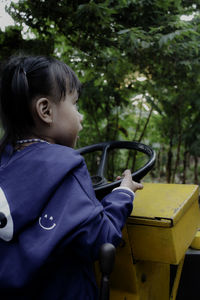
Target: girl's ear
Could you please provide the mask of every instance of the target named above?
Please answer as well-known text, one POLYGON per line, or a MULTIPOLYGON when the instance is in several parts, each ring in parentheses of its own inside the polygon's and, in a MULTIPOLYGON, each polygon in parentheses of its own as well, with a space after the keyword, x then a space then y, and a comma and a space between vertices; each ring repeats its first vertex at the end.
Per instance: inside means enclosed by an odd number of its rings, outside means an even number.
POLYGON ((35 110, 36 114, 39 118, 41 120, 47 124, 50 125, 53 121, 53 105, 51 101, 47 98, 41 98, 37 100, 35 104, 35 110))

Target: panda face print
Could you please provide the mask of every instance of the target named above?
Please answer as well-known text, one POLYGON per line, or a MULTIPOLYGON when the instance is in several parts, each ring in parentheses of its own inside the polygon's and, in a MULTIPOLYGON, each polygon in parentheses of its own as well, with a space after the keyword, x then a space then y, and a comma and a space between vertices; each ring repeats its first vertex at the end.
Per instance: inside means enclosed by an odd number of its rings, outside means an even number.
POLYGON ((12 239, 14 230, 13 220, 11 214, 9 204, 4 193, 2 189, 0 187, 0 239, 2 239, 5 241, 9 241, 12 239))
POLYGON ((7 218, 3 212, 0 212, 0 228, 4 228, 7 224, 7 218))

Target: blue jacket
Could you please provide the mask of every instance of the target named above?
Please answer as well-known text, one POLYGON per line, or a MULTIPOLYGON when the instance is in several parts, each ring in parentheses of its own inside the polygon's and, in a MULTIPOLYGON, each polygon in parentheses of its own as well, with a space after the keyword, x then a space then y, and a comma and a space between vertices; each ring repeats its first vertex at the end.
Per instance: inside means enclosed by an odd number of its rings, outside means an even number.
POLYGON ((35 143, 18 152, 13 152, 12 146, 8 145, 1 158, 0 171, 0 295, 2 299, 73 300, 96 300, 98 295, 93 269, 93 263, 98 257, 100 246, 106 242, 110 242, 117 246, 121 238, 121 230, 132 210, 133 194, 128 191, 119 189, 109 194, 100 202, 96 199, 89 174, 83 158, 78 152, 73 149, 59 145, 43 143, 35 143))

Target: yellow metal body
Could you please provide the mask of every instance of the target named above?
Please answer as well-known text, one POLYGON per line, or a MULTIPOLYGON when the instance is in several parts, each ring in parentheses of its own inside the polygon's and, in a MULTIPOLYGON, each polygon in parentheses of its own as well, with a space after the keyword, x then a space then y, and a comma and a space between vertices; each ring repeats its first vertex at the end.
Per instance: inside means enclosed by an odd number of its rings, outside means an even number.
POLYGON ((192 248, 198 250, 200 250, 200 229, 197 230, 199 231, 197 231, 195 236, 190 246, 192 248))
POLYGON ((130 218, 128 220, 128 229, 130 241, 135 259, 154 261, 172 264, 178 264, 181 259, 190 245, 200 225, 200 216, 198 202, 199 191, 198 186, 194 185, 164 184, 148 184, 150 183, 144 185, 144 190, 138 193, 137 194, 134 204, 134 208, 130 218))
POLYGON ((185 254, 193 239, 200 225, 200 212, 198 204, 198 199, 199 191, 198 186, 194 185, 160 184, 155 184, 145 183, 143 191, 137 191, 133 212, 129 218, 123 232, 123 243, 117 250, 116 260, 113 272, 111 276, 111 300, 175 300, 185 254), (178 265, 176 276, 170 292, 170 264, 178 265))

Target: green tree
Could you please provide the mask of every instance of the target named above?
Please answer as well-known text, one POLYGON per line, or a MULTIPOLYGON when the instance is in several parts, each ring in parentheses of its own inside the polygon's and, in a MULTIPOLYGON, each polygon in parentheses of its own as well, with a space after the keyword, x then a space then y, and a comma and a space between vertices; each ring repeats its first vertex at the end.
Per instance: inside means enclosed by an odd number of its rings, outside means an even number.
MULTIPOLYGON (((184 178, 184 153, 188 153, 198 155, 194 141, 198 144, 199 138, 195 130, 188 130, 189 127, 198 129, 195 123, 198 117, 198 110, 192 111, 198 107, 199 91, 199 15, 200 1, 166 0, 125 0, 121 1, 109 0, 78 0, 74 1, 30 0, 20 0, 17 4, 12 2, 8 10, 16 21, 18 35, 25 23, 35 37, 27 39, 20 37, 16 48, 31 52, 54 55, 69 64, 77 73, 83 83, 83 90, 80 103, 81 109, 85 114, 84 128, 80 146, 106 140, 122 139, 137 140, 151 144, 156 145, 160 160, 158 166, 159 174, 166 173, 167 182, 174 182, 177 172, 184 178), (185 22, 179 18, 183 15, 194 15, 193 21, 185 22), (132 105, 134 96, 142 94, 142 100, 138 100, 134 106, 132 105), (137 80, 142 76, 147 80, 141 81, 137 80), (149 110, 145 112, 144 105, 148 106, 149 110)), ((0 50, 1 57, 8 55, 9 51, 4 53, 0 50)), ((1 45, 8 43, 9 39, 5 38, 1 45)))

